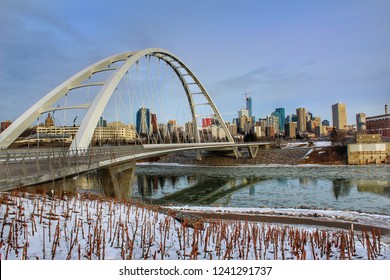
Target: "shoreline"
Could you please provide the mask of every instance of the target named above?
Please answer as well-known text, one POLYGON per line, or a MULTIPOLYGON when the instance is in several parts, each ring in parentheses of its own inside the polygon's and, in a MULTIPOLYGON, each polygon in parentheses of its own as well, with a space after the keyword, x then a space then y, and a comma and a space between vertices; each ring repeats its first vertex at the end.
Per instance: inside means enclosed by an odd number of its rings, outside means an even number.
MULTIPOLYGON (((197 207, 189 208, 177 206, 178 207, 160 206, 163 208, 163 212, 172 212, 176 215, 187 217, 190 219, 204 218, 213 220, 224 219, 222 220, 248 221, 259 222, 271 224, 278 224, 298 226, 319 227, 323 227, 328 229, 355 230, 361 231, 365 230, 372 231, 370 230, 380 231, 381 235, 386 236, 387 241, 390 242, 390 226, 386 225, 380 225, 379 222, 375 223, 367 221, 357 220, 348 221, 339 217, 332 218, 332 217, 319 214, 316 212, 329 212, 326 210, 321 210, 317 211, 308 209, 308 212, 313 212, 314 214, 309 213, 305 214, 301 213, 297 215, 282 214, 277 210, 283 210, 287 213, 290 209, 270 209, 271 214, 268 212, 259 212, 248 210, 250 212, 235 212, 233 207, 229 208, 231 211, 218 210, 217 206, 215 210, 210 210, 208 206, 207 210, 196 209, 197 207)), ((377 216, 390 217, 385 215, 374 215, 377 216)), ((340 210, 339 213, 346 212, 340 210)))
POLYGON ((163 163, 192 164, 203 166, 224 166, 247 165, 270 165, 274 164, 291 165, 302 165, 306 164, 327 165, 348 165, 346 147, 316 146, 310 147, 277 148, 272 148, 264 150, 259 150, 257 155, 253 159, 244 151, 242 157, 237 159, 230 155, 226 155, 215 153, 202 153, 202 160, 197 160, 197 153, 193 151, 179 152, 163 156, 152 162, 163 163))
MULTIPOLYGON (((227 156, 215 154, 205 154, 201 160, 196 160, 196 152, 183 152, 169 155, 162 157, 158 160, 148 164, 180 166, 196 166, 203 167, 210 166, 223 168, 236 166, 239 167, 253 167, 264 166, 268 167, 287 166, 297 168, 307 166, 319 166, 323 167, 348 166, 346 147, 316 146, 307 147, 273 148, 259 151, 256 157, 252 158, 244 154, 242 158, 236 159, 227 156)), ((349 230, 352 224, 354 229, 358 230, 371 229, 378 230, 390 240, 390 226, 383 226, 378 223, 374 225, 367 222, 341 220, 336 218, 326 217, 302 215, 296 216, 278 213, 272 215, 265 213, 258 213, 254 214, 246 213, 228 213, 218 212, 218 207, 213 211, 197 211, 195 206, 194 210, 189 210, 179 206, 177 208, 168 206, 160 206, 163 208, 173 210, 185 215, 193 215, 205 218, 233 220, 246 220, 270 223, 276 223, 290 225, 319 227, 323 227, 332 229, 349 230)), ((317 210, 320 211, 328 211, 326 210, 317 210)))

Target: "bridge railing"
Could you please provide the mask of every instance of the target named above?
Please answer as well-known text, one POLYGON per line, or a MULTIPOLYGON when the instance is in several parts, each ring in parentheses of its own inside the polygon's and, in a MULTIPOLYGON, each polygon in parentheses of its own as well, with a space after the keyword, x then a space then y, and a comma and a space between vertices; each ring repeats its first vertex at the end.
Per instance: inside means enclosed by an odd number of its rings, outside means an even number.
POLYGON ((49 175, 59 171, 63 171, 63 174, 67 174, 66 170, 72 168, 83 165, 89 166, 105 160, 114 160, 114 159, 135 154, 141 148, 130 146, 108 146, 106 147, 96 147, 89 149, 68 150, 62 149, 21 149, 13 150, 9 149, 0 151, 0 181, 6 179, 12 179, 22 177, 47 174, 49 175))

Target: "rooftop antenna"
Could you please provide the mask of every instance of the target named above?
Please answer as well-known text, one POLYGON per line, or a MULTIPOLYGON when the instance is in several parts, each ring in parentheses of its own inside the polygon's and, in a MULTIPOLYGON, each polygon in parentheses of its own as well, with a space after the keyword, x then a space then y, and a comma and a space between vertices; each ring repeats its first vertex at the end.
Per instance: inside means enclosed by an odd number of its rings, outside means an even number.
POLYGON ((242 94, 243 96, 244 94, 247 99, 249 94, 250 96, 252 93, 251 92, 247 92, 242 94))

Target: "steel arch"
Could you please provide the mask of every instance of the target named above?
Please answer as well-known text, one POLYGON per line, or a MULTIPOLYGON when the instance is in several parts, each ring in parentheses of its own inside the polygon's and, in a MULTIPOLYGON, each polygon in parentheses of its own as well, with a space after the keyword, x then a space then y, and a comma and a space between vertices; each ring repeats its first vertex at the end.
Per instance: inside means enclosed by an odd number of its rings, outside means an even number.
POLYGON ((234 142, 232 137, 219 111, 204 87, 187 65, 176 56, 169 51, 159 48, 150 48, 142 50, 127 52, 111 56, 92 65, 79 72, 58 86, 38 101, 24 113, 14 122, 4 132, 0 134, 0 148, 8 148, 25 129, 35 121, 41 114, 52 110, 52 105, 58 100, 67 94, 70 90, 84 86, 83 82, 91 76, 96 73, 109 70, 114 71, 104 83, 91 104, 90 104, 86 114, 83 119, 76 135, 70 147, 70 150, 84 149, 89 147, 96 125, 116 87, 128 70, 142 58, 146 56, 153 56, 163 60, 174 70, 181 82, 188 98, 195 130, 196 142, 200 143, 197 127, 197 120, 196 111, 189 85, 184 76, 190 76, 203 94, 211 107, 215 115, 226 134, 229 142, 234 142), (110 69, 110 65, 119 61, 125 62, 117 69, 110 69), (179 68, 184 69, 186 73, 182 73, 179 68))

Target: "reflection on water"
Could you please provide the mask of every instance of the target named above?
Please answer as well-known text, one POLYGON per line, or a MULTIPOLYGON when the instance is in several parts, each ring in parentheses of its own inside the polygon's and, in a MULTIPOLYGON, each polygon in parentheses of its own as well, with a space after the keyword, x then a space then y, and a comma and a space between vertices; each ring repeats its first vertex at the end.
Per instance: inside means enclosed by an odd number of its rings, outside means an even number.
POLYGON ((338 199, 339 196, 348 196, 352 187, 351 182, 350 180, 338 179, 336 179, 332 181, 333 185, 333 192, 336 199, 338 199))
POLYGON ((332 180, 301 177, 288 179, 239 178, 210 177, 201 175, 195 176, 171 176, 167 177, 143 174, 138 174, 134 190, 134 196, 159 204, 200 205, 206 205, 240 207, 299 207, 344 209, 377 212, 390 214, 387 209, 390 204, 390 186, 385 182, 362 180, 357 181, 351 180, 336 179, 332 180))
POLYGON ((352 210, 373 213, 390 214, 390 167, 367 167, 363 168, 343 166, 333 167, 306 166, 302 167, 283 166, 265 167, 231 167, 227 168, 215 167, 189 167, 181 166, 139 165, 134 176, 133 170, 122 171, 109 180, 107 172, 93 172, 39 186, 31 187, 26 190, 33 191, 39 190, 74 193, 87 192, 122 199, 128 199, 132 197, 156 204, 198 205, 240 207, 314 208, 325 209, 352 210))
POLYGON ((376 179, 371 172, 366 180, 362 175, 363 171, 358 169, 343 170, 343 167, 324 169, 315 173, 313 167, 294 169, 296 172, 293 177, 291 167, 275 167, 266 169, 250 170, 236 170, 229 168, 220 168, 214 167, 194 169, 176 167, 177 172, 175 174, 173 167, 153 166, 140 166, 137 172, 137 179, 134 183, 133 195, 146 201, 159 204, 196 205, 239 207, 266 207, 295 208, 299 207, 308 208, 351 210, 375 213, 390 214, 390 189, 389 178, 383 175, 388 169, 380 170, 376 179), (353 173, 359 174, 358 180, 353 173), (245 172, 249 176, 241 176, 245 172))
POLYGON ((133 170, 126 170, 115 176, 116 182, 114 183, 110 180, 108 174, 104 172, 93 171, 51 182, 22 188, 23 190, 32 193, 44 193, 42 192, 50 193, 57 196, 62 196, 64 193, 72 195, 83 193, 86 194, 100 195, 120 199, 128 199, 132 197, 133 174, 133 170))

